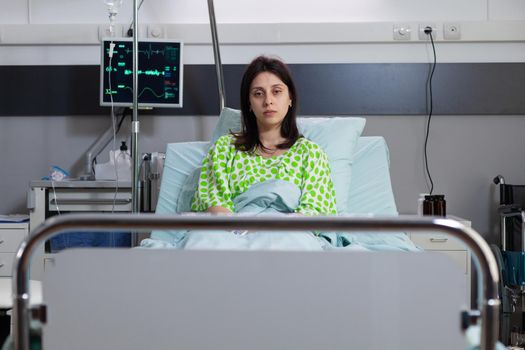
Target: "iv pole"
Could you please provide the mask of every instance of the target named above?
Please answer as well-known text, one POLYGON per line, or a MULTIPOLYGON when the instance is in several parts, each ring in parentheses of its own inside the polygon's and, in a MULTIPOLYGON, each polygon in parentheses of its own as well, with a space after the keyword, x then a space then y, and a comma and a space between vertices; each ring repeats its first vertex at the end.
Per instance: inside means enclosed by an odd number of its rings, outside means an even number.
POLYGON ((207 0, 208 8, 212 39, 213 47, 217 78, 220 103, 220 113, 224 109, 226 96, 225 95, 225 89, 224 78, 221 60, 220 54, 220 50, 218 40, 217 28, 215 16, 213 0, 207 0))
MULTIPOLYGON (((133 0, 133 116, 131 128, 132 136, 131 143, 133 164, 132 165, 132 212, 137 214, 140 210, 139 173, 140 169, 139 156, 139 147, 138 143, 139 133, 138 106, 138 0, 133 0)), ((137 237, 136 233, 132 233, 132 244, 136 244, 137 237)))
MULTIPOLYGON (((133 78, 133 117, 131 129, 132 135, 131 143, 133 164, 132 175, 132 213, 139 213, 140 209, 140 180, 139 176, 140 166, 140 162, 138 142, 139 134, 138 105, 138 0, 133 0, 133 78)), ((217 74, 220 99, 220 106, 221 112, 225 105, 225 95, 224 80, 220 55, 214 9, 213 0, 208 0, 208 6, 212 36, 216 69, 217 74)), ((134 232, 132 238, 133 244, 137 243, 137 236, 134 232)))

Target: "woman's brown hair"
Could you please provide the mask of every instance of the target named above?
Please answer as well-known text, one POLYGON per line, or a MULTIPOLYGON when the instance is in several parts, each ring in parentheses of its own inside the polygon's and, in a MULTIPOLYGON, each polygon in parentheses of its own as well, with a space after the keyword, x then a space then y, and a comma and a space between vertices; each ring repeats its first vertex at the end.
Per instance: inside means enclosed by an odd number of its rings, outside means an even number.
POLYGON ((250 107, 250 90, 251 84, 257 75, 263 72, 268 72, 277 76, 287 86, 292 104, 287 113, 281 125, 281 136, 287 140, 276 147, 282 149, 289 149, 301 136, 298 130, 296 120, 296 113, 298 103, 296 89, 292 77, 288 68, 283 62, 277 59, 264 56, 259 56, 252 61, 247 67, 242 79, 240 90, 242 130, 238 133, 234 133, 235 139, 235 145, 236 149, 244 151, 253 151, 258 147, 265 148, 263 144, 260 142, 256 118, 250 107))

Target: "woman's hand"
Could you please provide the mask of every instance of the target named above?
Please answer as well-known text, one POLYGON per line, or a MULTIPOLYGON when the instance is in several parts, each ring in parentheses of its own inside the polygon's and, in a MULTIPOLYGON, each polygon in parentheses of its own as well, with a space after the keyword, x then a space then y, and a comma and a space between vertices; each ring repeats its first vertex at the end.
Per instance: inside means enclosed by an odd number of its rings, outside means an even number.
POLYGON ((207 209, 207 212, 214 214, 232 214, 232 211, 224 207, 220 206, 212 206, 207 209))

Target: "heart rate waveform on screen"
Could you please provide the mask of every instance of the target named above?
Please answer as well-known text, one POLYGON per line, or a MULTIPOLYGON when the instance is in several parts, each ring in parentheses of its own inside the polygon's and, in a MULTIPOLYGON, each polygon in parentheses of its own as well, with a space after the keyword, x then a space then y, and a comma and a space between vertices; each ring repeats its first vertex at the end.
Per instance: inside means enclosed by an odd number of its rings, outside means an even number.
MULTIPOLYGON (((138 56, 138 96, 139 106, 146 107, 182 107, 182 43, 170 41, 151 41, 147 42, 141 41, 139 45, 138 56)), ((133 101, 133 58, 132 41, 124 39, 112 40, 115 45, 111 60, 109 54, 110 41, 104 41, 102 51, 101 84, 101 105, 110 105, 112 99, 115 106, 131 106, 133 101)))
MULTIPOLYGON (((172 46, 168 46, 162 49, 154 49, 150 43, 147 48, 139 45, 139 55, 144 55, 147 59, 151 59, 152 55, 162 55, 166 61, 176 62, 178 58, 178 51, 180 49, 172 46)), ((127 48, 124 48, 125 53, 131 56, 133 51, 127 48)))
MULTIPOLYGON (((166 99, 173 98, 179 89, 175 87, 170 88, 166 86, 165 91, 157 92, 152 89, 148 87, 146 87, 139 91, 138 96, 139 100, 143 95, 145 93, 149 93, 158 100, 162 98, 166 99)), ((120 84, 113 90, 108 89, 105 93, 110 96, 110 93, 117 94, 121 91, 127 89, 132 93, 133 89, 131 86, 121 85, 120 84)))

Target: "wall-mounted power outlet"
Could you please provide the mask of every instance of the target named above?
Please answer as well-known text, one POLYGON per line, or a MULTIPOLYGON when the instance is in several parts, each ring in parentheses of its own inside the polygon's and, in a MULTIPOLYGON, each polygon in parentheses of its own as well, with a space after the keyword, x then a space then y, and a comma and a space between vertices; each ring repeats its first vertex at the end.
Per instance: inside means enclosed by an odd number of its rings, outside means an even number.
MULTIPOLYGON (((149 29, 148 31, 149 26, 144 24, 140 24, 137 26, 137 30, 138 38, 141 39, 145 37, 148 37, 149 33, 149 29)), ((124 29, 123 35, 126 37, 132 37, 133 35, 133 31, 134 29, 132 25, 128 26, 127 25, 124 29)))
POLYGON ((458 23, 454 23, 450 22, 448 23, 444 23, 443 26, 443 39, 446 40, 460 40, 461 38, 461 31, 460 24, 458 23))
POLYGON ((419 40, 427 40, 431 37, 426 33, 425 34, 425 29, 428 27, 432 28, 432 36, 435 41, 437 38, 437 27, 435 23, 420 23, 419 25, 418 32, 418 36, 419 40))
POLYGON ((408 24, 394 24, 393 29, 393 39, 396 40, 411 40, 411 26, 408 24))
POLYGON ((157 25, 153 25, 149 24, 147 30, 147 34, 149 38, 161 39, 166 37, 166 31, 164 27, 157 25))

